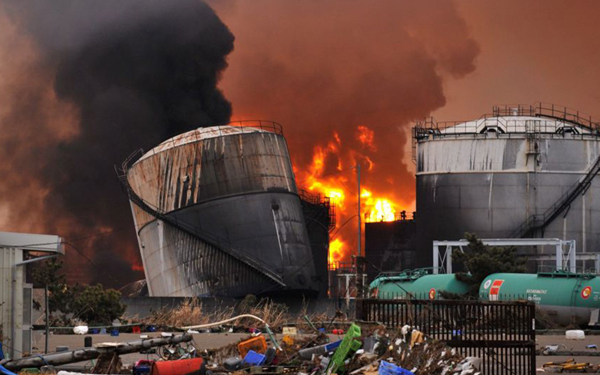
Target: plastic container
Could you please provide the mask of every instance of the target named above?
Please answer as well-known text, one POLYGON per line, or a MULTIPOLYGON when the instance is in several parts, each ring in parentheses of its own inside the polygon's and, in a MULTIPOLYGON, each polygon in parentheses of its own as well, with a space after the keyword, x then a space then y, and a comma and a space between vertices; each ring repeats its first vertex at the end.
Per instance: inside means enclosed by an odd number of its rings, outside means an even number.
POLYGON ((349 355, 358 350, 362 345, 362 341, 355 340, 361 336, 361 331, 360 327, 352 323, 346 334, 339 345, 332 357, 328 369, 327 368, 328 373, 337 373, 339 368, 343 368, 344 362, 349 355))
POLYGON ((133 326, 132 329, 132 333, 136 333, 137 334, 141 333, 141 328, 138 326, 133 326))
POLYGON ((379 372, 379 375, 414 375, 414 373, 396 365, 382 360, 380 364, 378 372, 379 372))
POLYGON ((119 336, 119 329, 117 328, 113 328, 112 330, 111 328, 110 335, 113 336, 119 336))
POLYGON ((226 359, 223 364, 225 369, 229 371, 234 371, 238 369, 239 369, 242 364, 243 360, 237 357, 232 357, 227 359, 226 359))
POLYGON ((242 342, 238 344, 238 350, 242 358, 245 358, 246 354, 251 350, 257 353, 262 354, 266 352, 267 348, 267 344, 265 339, 263 335, 261 335, 242 342))
POLYGON ((150 374, 154 361, 148 360, 139 360, 134 364, 132 375, 146 375, 150 374))
POLYGON ((581 340, 585 339, 585 334, 583 330, 567 330, 565 334, 566 339, 577 340, 581 340))
POLYGON ((258 366, 262 365, 265 361, 266 358, 265 355, 257 353, 250 349, 244 358, 243 362, 244 364, 248 364, 252 366, 258 366))
POLYGON ((79 325, 81 326, 76 326, 73 328, 73 332, 76 334, 81 335, 87 334, 89 329, 88 330, 88 326, 79 325))
POLYGON ((193 358, 191 359, 185 359, 173 361, 159 361, 154 362, 150 375, 184 375, 188 374, 199 375, 206 375, 206 367, 202 358, 193 358))
POLYGON ((277 351, 275 348, 271 347, 269 347, 265 353, 265 360, 263 363, 263 365, 271 365, 276 358, 277 351))

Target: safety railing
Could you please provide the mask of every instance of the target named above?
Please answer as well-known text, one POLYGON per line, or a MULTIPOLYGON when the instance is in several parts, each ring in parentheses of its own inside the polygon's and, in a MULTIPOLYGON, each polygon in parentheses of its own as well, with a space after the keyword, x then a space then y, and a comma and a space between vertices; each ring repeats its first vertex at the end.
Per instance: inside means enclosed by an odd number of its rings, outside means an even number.
POLYGON ((440 136, 474 134, 527 134, 531 133, 554 134, 561 136, 573 135, 600 136, 600 121, 579 111, 562 106, 546 103, 536 103, 532 105, 513 105, 495 106, 491 114, 484 114, 477 120, 437 122, 431 117, 416 122, 413 131, 413 137, 417 140, 440 136), (521 116, 536 117, 536 119, 510 119, 515 116, 521 116), (552 120, 543 120, 547 118, 552 120))
POLYGON ((391 215, 386 214, 384 215, 376 215, 372 216, 368 214, 364 214, 364 222, 369 223, 385 222, 402 221, 414 221, 416 218, 416 212, 414 211, 410 213, 406 211, 398 211, 400 212, 395 212, 391 215))
POLYGON ((592 182, 595 177, 600 171, 600 156, 598 156, 594 163, 589 169, 583 179, 578 181, 559 198, 555 201, 556 202, 542 214, 538 215, 532 215, 525 220, 522 224, 511 233, 510 238, 518 238, 527 236, 537 229, 543 229, 547 226, 571 205, 576 198, 581 195, 584 195, 591 185, 592 182))

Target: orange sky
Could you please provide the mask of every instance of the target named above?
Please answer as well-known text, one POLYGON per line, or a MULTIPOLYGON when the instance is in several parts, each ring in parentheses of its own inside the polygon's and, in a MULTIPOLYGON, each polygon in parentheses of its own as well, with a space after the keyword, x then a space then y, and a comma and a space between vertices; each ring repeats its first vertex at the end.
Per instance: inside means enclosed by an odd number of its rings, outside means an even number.
MULTIPOLYGON (((600 117, 598 85, 600 81, 600 28, 596 27, 600 11, 600 1, 587 1, 567 2, 554 0, 485 2, 471 0, 453 2, 458 18, 465 22, 468 35, 476 41, 480 50, 475 62, 476 70, 460 78, 446 77, 443 81, 443 93, 446 103, 432 113, 439 119, 469 119, 489 111, 494 104, 552 102, 574 108, 600 117)), ((315 22, 321 21, 328 24, 332 36, 321 41, 325 46, 345 42, 359 44, 361 40, 347 30, 338 27, 338 21, 348 9, 341 3, 336 4, 338 9, 328 13, 321 8, 321 2, 304 2, 307 15, 303 19, 285 2, 259 1, 248 3, 231 1, 210 3, 236 36, 236 48, 229 58, 230 66, 221 84, 226 94, 233 101, 235 113, 247 112, 246 105, 256 99, 247 94, 244 76, 270 67, 259 65, 261 60, 267 61, 271 55, 289 52, 281 52, 281 38, 285 39, 287 49, 292 50, 304 40, 311 40, 315 22)), ((380 16, 385 14, 385 28, 393 28, 394 19, 403 24, 403 13, 414 11, 414 2, 380 2, 380 16)), ((447 1, 425 1, 418 13, 424 18, 437 13, 448 6, 447 1)), ((451 33, 454 16, 449 11, 449 16, 438 18, 438 28, 451 33)), ((280 113, 280 108, 269 109, 270 99, 267 94, 262 111, 267 116, 280 113)), ((394 56, 381 49, 376 59, 382 61, 394 56)), ((263 96, 260 92, 273 85, 265 81, 261 87, 256 87, 258 96, 263 96)), ((324 52, 317 47, 308 52, 310 57, 324 52)), ((373 62, 360 56, 357 65, 373 62)), ((320 97, 324 105, 333 98, 320 97)), ((295 112, 302 112, 308 109, 295 106, 295 112)), ((298 70, 309 68, 299 61, 298 70)), ((361 34, 361 25, 357 25, 356 33, 361 34)), ((383 100, 393 101, 397 98, 390 97, 383 100)), ((352 69, 351 65, 341 69, 352 69)), ((389 45, 390 50, 398 47, 389 45)))
POLYGON ((447 105, 433 114, 440 119, 466 119, 490 110, 494 104, 522 103, 529 104, 537 101, 558 103, 600 117, 600 69, 600 31, 597 22, 600 11, 600 2, 594 1, 565 2, 561 1, 511 1, 497 2, 464 1, 458 3, 460 13, 468 24, 471 34, 479 43, 481 51, 477 61, 477 69, 464 79, 449 81, 446 86, 447 105))
MULTIPOLYGON (((539 101, 561 104, 600 117, 597 88, 600 62, 600 31, 596 26, 596 19, 600 12, 600 2, 577 2, 575 6, 559 1, 505 1, 501 2, 449 1, 403 2, 397 1, 357 2, 277 2, 260 0, 250 2, 236 1, 210 3, 236 36, 236 44, 220 86, 233 104, 234 118, 266 118, 283 123, 294 163, 299 171, 306 170, 316 144, 324 148, 333 138, 333 131, 341 136, 341 150, 361 150, 352 135, 360 124, 374 129, 377 152, 364 152, 378 167, 363 177, 369 187, 376 187, 376 194, 392 196, 400 209, 414 209, 414 166, 411 161, 410 130, 414 120, 433 114, 439 121, 471 119, 491 111, 492 105, 517 103, 530 104, 539 101)), ((349 174, 345 185, 347 194, 353 194, 354 175, 349 174)), ((344 168, 352 164, 348 156, 338 156, 330 165, 344 161, 344 168)), ((297 172, 297 178, 302 186, 302 174, 297 172)))

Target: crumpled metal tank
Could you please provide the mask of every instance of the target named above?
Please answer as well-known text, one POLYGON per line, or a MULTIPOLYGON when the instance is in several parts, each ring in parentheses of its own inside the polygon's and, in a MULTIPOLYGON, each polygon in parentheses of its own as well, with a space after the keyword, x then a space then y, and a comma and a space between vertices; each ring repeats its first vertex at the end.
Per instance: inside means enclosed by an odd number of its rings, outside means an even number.
POLYGON ((201 128, 173 137, 146 153, 125 171, 138 239, 150 296, 197 296, 216 295, 238 297, 248 294, 261 294, 296 291, 306 293, 316 293, 315 268, 286 142, 278 123, 254 122, 249 126, 241 124, 201 128))

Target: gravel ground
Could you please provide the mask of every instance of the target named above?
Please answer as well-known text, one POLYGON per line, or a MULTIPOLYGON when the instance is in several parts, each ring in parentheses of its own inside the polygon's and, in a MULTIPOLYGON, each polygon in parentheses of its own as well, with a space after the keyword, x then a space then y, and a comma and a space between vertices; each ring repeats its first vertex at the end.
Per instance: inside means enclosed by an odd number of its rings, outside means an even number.
MULTIPOLYGON (((548 345, 562 344, 566 347, 560 350, 570 350, 596 352, 596 350, 585 349, 586 345, 595 344, 600 348, 600 335, 589 335, 583 340, 566 340, 564 335, 538 335, 536 340, 538 348, 542 348, 548 345)), ((250 334, 243 333, 202 333, 193 335, 195 342, 199 350, 218 348, 236 342, 250 334)), ((74 335, 51 335, 49 342, 50 351, 54 351, 57 346, 67 346, 71 350, 84 347, 84 336, 74 335)), ((578 362, 585 362, 595 364, 600 363, 600 356, 579 356, 575 357, 555 356, 538 356, 536 360, 537 366, 540 367, 547 362, 556 362, 565 360, 573 357, 578 362)), ((93 339, 94 344, 105 342, 119 342, 139 340, 140 334, 129 334, 125 333, 115 337, 108 335, 90 335, 93 339)), ((153 359, 157 358, 155 354, 145 355, 137 353, 122 356, 123 364, 131 364, 140 359, 153 359)), ((44 337, 41 335, 34 335, 34 347, 43 350, 44 344, 44 337)), ((158 337, 161 333, 150 333, 151 337, 158 337)), ((331 339, 336 339, 338 336, 331 335, 331 339)), ((83 365, 87 363, 80 363, 77 366, 83 365)), ((280 339, 281 335, 276 335, 280 339)), ((90 361, 86 364, 91 365, 90 361)))

